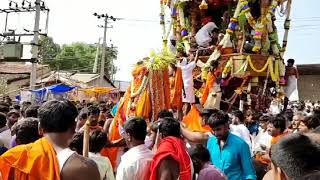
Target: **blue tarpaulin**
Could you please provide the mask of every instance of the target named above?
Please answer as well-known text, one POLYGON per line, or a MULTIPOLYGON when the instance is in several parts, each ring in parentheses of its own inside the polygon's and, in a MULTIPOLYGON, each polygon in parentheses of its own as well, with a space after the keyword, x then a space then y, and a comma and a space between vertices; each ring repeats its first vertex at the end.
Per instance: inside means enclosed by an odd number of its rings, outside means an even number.
POLYGON ((76 87, 74 86, 69 86, 62 84, 56 84, 58 85, 53 85, 48 87, 47 89, 53 92, 61 93, 70 91, 74 89, 76 87))
POLYGON ((45 94, 47 90, 49 90, 53 92, 54 93, 61 93, 70 91, 76 87, 74 86, 70 86, 62 84, 55 84, 57 85, 48 86, 50 87, 41 88, 36 90, 32 90, 32 92, 43 94, 45 94))
POLYGON ((70 86, 62 84, 58 84, 43 88, 42 88, 35 90, 31 90, 35 95, 35 97, 36 101, 42 103, 45 98, 47 94, 48 90, 49 91, 54 94, 58 94, 67 92, 72 90, 76 87, 74 86, 70 86))

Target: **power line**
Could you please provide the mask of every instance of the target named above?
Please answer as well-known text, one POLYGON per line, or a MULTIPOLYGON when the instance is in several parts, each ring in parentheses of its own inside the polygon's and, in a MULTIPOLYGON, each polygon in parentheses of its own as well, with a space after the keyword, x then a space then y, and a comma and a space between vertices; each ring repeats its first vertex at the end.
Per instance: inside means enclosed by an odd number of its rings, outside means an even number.
POLYGON ((127 21, 142 22, 161 22, 158 20, 144 19, 133 19, 123 18, 119 18, 120 20, 127 21))

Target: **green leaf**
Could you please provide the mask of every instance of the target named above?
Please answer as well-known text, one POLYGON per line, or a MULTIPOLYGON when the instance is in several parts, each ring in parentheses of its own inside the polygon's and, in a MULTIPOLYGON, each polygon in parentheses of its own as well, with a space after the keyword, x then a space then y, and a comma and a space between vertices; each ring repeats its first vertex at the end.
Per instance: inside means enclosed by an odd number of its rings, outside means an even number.
POLYGON ((240 13, 240 14, 238 18, 238 22, 241 29, 243 31, 247 23, 247 19, 244 13, 240 13))

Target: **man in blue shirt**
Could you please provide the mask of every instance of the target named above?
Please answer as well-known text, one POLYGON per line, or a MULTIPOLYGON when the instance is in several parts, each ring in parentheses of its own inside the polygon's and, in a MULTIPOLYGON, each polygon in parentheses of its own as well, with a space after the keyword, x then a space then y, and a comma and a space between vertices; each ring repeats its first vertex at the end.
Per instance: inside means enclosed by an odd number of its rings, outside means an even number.
POLYGON ((252 163, 251 158, 249 147, 245 141, 229 132, 229 116, 225 113, 220 111, 210 116, 208 123, 212 129, 215 136, 210 137, 208 141, 207 147, 210 153, 212 163, 218 168, 225 173, 229 180, 256 180, 256 175, 255 170, 252 163))

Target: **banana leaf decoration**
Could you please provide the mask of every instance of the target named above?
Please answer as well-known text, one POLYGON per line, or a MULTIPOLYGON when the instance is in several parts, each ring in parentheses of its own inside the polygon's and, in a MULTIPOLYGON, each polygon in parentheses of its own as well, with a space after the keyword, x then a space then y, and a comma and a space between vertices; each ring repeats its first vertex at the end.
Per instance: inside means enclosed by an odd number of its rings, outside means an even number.
POLYGON ((154 52, 156 51, 151 51, 150 53, 150 57, 152 60, 153 61, 148 61, 147 64, 148 69, 153 70, 161 70, 167 68, 170 64, 175 63, 176 59, 176 57, 165 47, 163 50, 158 53, 154 52))

